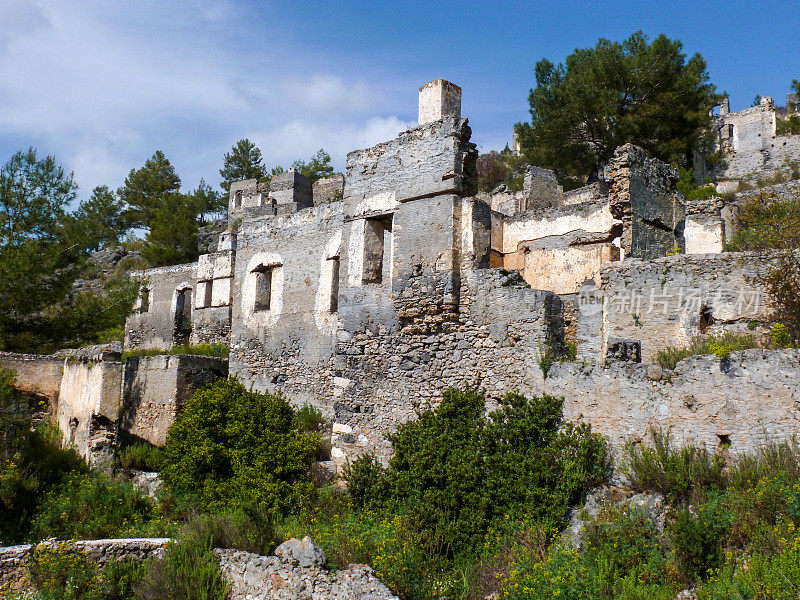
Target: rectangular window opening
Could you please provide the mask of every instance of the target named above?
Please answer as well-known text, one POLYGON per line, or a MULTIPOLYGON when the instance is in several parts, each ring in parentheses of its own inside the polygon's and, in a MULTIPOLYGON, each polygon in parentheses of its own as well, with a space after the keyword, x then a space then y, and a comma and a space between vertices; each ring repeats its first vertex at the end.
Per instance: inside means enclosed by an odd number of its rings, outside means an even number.
POLYGON ((730 124, 728 126, 728 137, 731 137, 731 139, 734 135, 734 125, 730 124))
POLYGON ((273 267, 264 267, 255 271, 255 293, 254 312, 269 311, 271 302, 272 290, 272 281, 273 267))
POLYGON ((204 295, 203 306, 204 308, 211 307, 212 303, 213 291, 213 280, 207 280, 205 283, 204 295))
POLYGON ((142 288, 140 296, 140 304, 139 313, 145 313, 149 312, 150 306, 150 290, 146 288, 142 288))
POLYGON ((387 215, 365 220, 363 269, 362 282, 366 284, 373 283, 382 283, 384 267, 388 264, 389 253, 391 252, 392 232, 393 215, 387 215))
POLYGON ((340 258, 336 256, 327 260, 331 261, 331 290, 329 310, 332 314, 338 312, 339 277, 340 269, 340 258))

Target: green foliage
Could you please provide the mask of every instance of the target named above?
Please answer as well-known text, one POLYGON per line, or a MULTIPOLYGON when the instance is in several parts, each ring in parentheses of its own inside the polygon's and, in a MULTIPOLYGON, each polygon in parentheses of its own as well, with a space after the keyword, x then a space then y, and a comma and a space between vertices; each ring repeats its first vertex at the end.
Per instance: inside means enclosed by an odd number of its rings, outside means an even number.
POLYGON ((761 192, 739 207, 737 232, 727 246, 727 250, 738 251, 751 250, 760 252, 771 257, 774 263, 768 271, 757 276, 755 281, 766 289, 771 302, 775 308, 775 316, 785 327, 793 343, 800 343, 800 255, 797 251, 800 247, 800 203, 797 198, 781 198, 771 194, 761 192))
POLYGON ((686 201, 704 200, 718 195, 715 186, 711 184, 709 180, 704 181, 702 185, 698 185, 696 179, 694 169, 685 169, 678 166, 680 177, 677 186, 678 192, 681 193, 686 201))
POLYGON ((114 481, 100 474, 71 474, 64 482, 45 494, 39 505, 33 524, 33 539, 46 539, 52 537, 63 539, 90 539, 118 537, 128 531, 134 530, 151 517, 153 510, 152 503, 128 482, 114 481))
POLYGON ((226 600, 230 588, 220 569, 219 561, 213 551, 213 537, 206 532, 196 532, 168 544, 164 558, 148 561, 143 578, 134 586, 136 600, 161 600, 167 598, 171 600, 226 600))
POLYGON ((476 163, 479 181, 479 189, 490 192, 501 184, 505 184, 513 191, 520 191, 522 187, 523 176, 521 171, 525 163, 524 158, 514 153, 507 146, 502 152, 490 151, 479 156, 476 163))
POLYGON ((792 339, 785 325, 781 323, 776 323, 772 325, 771 336, 771 340, 773 345, 777 348, 787 348, 792 346, 792 339))
POLYGON ((654 360, 663 368, 674 369, 679 361, 692 356, 712 354, 723 359, 729 357, 731 352, 758 347, 758 342, 754 335, 729 332, 725 332, 715 335, 694 337, 688 346, 680 347, 673 347, 669 346, 657 352, 654 360))
POLYGON ((589 564, 596 575, 596 585, 601 597, 615 598, 622 597, 625 585, 633 581, 651 586, 668 584, 668 572, 664 546, 660 541, 654 525, 640 510, 627 506, 616 508, 605 508, 596 519, 589 522, 586 527, 584 561, 589 564))
POLYGON ((146 356, 155 356, 168 354, 175 355, 196 355, 227 358, 229 354, 229 345, 222 343, 215 343, 213 344, 204 343, 195 345, 188 345, 184 344, 175 346, 169 350, 153 349, 140 349, 127 351, 123 353, 123 359, 126 358, 146 356))
POLYGON ((402 425, 391 438, 394 454, 385 470, 369 458, 357 460, 350 475, 351 494, 357 506, 369 509, 399 511, 406 515, 413 530, 419 532, 421 548, 443 556, 451 556, 480 545, 487 530, 511 512, 523 511, 539 522, 555 526, 561 523, 568 507, 581 499, 588 489, 602 481, 606 474, 607 458, 604 441, 585 427, 575 427, 561 420, 561 400, 547 396, 532 401, 513 393, 504 398, 499 409, 484 416, 484 395, 478 391, 447 389, 438 408, 420 413, 419 420, 402 425))
POLYGON ((318 180, 333 174, 334 170, 331 161, 330 155, 321 148, 313 157, 307 161, 298 160, 294 161, 292 167, 298 172, 308 178, 312 184, 318 180))
POLYGON ((298 429, 294 421, 295 410, 281 396, 248 391, 236 379, 225 379, 194 394, 170 430, 164 451, 163 477, 166 484, 178 492, 195 494, 211 507, 252 506, 269 513, 282 513, 307 501, 313 491, 310 475, 310 465, 321 443, 320 436, 298 429))
POLYGON ((57 485, 70 473, 87 471, 85 464, 73 450, 65 450, 60 447, 60 439, 45 426, 34 427, 28 412, 28 407, 13 389, 14 372, 0 369, 0 541, 5 544, 20 543, 29 537, 32 518, 43 496, 48 490, 57 485))
POLYGON ((146 237, 146 244, 141 255, 153 266, 158 266, 187 263, 196 260, 198 256, 198 207, 194 205, 193 199, 177 192, 163 194, 159 204, 153 208, 152 216, 148 222, 149 231, 146 237))
POLYGON ((730 521, 730 515, 724 511, 724 507, 718 498, 713 501, 701 504, 696 513, 686 509, 679 511, 670 531, 670 539, 675 552, 677 569, 684 581, 690 584, 698 578, 705 579, 711 570, 719 568, 723 558, 723 543, 730 521))
POLYGON ((45 240, 50 241, 58 240, 62 231, 61 222, 65 215, 64 209, 74 199, 77 186, 74 182, 72 174, 67 175, 63 168, 57 164, 53 155, 39 159, 36 150, 32 147, 25 151, 17 151, 0 169, 0 246, 17 246, 29 241, 45 240))
POLYGON ((105 247, 118 245, 128 227, 127 219, 125 213, 125 204, 106 185, 95 187, 90 198, 82 201, 74 214, 74 222, 79 230, 79 235, 83 236, 85 247, 92 252, 105 247))
POLYGON ((710 111, 717 103, 714 86, 710 84, 705 62, 698 53, 687 61, 680 42, 661 35, 650 43, 644 33, 636 32, 621 44, 601 39, 594 48, 578 49, 566 58, 565 64, 555 65, 546 59, 540 60, 535 66, 536 86, 529 94, 531 122, 517 124, 516 129, 524 155, 531 163, 554 170, 562 185, 571 188, 583 185, 612 157, 615 149, 628 142, 635 143, 662 160, 687 164, 693 149, 704 146, 703 134, 710 128, 710 111))
POLYGON ((234 144, 230 152, 225 154, 223 168, 218 171, 222 180, 220 185, 227 195, 232 182, 255 178, 261 180, 267 178, 267 173, 263 163, 261 151, 249 139, 243 138, 234 144))
POLYGON ((117 451, 116 456, 116 465, 126 471, 134 470, 151 471, 159 471, 163 462, 163 449, 157 446, 144 442, 139 442, 124 446, 117 451))
POLYGON ((625 471, 628 476, 630 487, 637 491, 657 491, 676 501, 682 502, 687 501, 698 493, 722 488, 724 484, 723 472, 725 464, 724 458, 718 454, 713 454, 704 448, 692 446, 673 447, 669 433, 653 428, 650 432, 652 446, 641 444, 628 444, 625 449, 626 459, 625 471))
POLYGON ((100 597, 104 600, 130 600, 134 597, 133 588, 143 579, 146 569, 145 563, 136 559, 125 559, 120 561, 109 561, 103 566, 98 583, 100 597))
POLYGON ((757 552, 751 555, 738 560, 733 556, 727 560, 723 568, 719 569, 707 584, 698 590, 698 600, 729 600, 733 599, 794 600, 800 596, 800 536, 794 528, 788 533, 786 541, 775 555, 764 555, 757 552))
POLYGON ((35 585, 42 600, 102 600, 98 584, 98 571, 96 563, 87 558, 85 553, 69 547, 69 543, 65 542, 54 547, 38 546, 33 551, 28 568, 31 582, 35 585))
POLYGON ((227 196, 218 192, 211 186, 201 179, 197 188, 189 193, 189 201, 194 207, 195 212, 199 215, 201 225, 205 223, 206 215, 218 215, 227 216, 228 202, 227 196))
POLYGON ((306 404, 296 410, 294 417, 294 423, 298 429, 311 432, 321 432, 325 424, 325 420, 321 411, 312 405, 306 404))
POLYGON ((133 300, 130 279, 109 278, 100 288, 79 291, 73 288, 74 281, 83 275, 89 252, 118 240, 126 228, 122 214, 122 204, 105 188, 96 188, 91 198, 81 204, 74 214, 66 214, 67 205, 75 198, 75 182, 50 156, 39 159, 34 149, 15 154, 0 170, 0 348, 5 350, 46 353, 65 346, 97 343, 104 331, 123 324, 133 300))
POLYGON ((179 192, 181 181, 170 162, 165 156, 163 152, 159 150, 140 168, 131 170, 123 185, 117 192, 120 199, 129 206, 127 217, 131 227, 149 227, 156 216, 157 211, 166 203, 168 197, 173 196, 179 192))

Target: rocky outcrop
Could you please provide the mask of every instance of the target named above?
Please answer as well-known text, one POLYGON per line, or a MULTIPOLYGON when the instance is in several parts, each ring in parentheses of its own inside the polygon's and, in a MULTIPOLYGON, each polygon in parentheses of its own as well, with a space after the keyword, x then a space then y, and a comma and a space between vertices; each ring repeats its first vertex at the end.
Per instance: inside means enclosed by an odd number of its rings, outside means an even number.
MULTIPOLYGON (((326 567, 326 556, 321 548, 306 537, 302 540, 292 538, 277 547, 273 556, 264 556, 232 549, 215 549, 222 571, 231 586, 229 600, 396 600, 396 596, 376 577, 372 569, 365 565, 350 565, 347 569, 331 572, 326 567)), ((162 556, 170 540, 166 538, 137 538, 131 539, 83 540, 68 543, 71 547, 84 553, 86 557, 102 565, 108 562, 128 559, 139 560, 162 556)), ((27 565, 36 546, 32 544, 0 548, 0 592, 11 590, 21 591, 32 590, 27 579, 27 565)), ((57 547, 61 542, 47 540, 38 546, 57 547)))
POLYGON ((217 550, 223 572, 231 583, 231 600, 298 600, 303 599, 348 600, 391 600, 396 598, 388 588, 377 579, 372 569, 365 565, 351 565, 346 569, 332 573, 325 568, 326 560, 325 553, 306 536, 302 541, 293 538, 280 545, 273 556, 263 556, 236 550, 217 550))

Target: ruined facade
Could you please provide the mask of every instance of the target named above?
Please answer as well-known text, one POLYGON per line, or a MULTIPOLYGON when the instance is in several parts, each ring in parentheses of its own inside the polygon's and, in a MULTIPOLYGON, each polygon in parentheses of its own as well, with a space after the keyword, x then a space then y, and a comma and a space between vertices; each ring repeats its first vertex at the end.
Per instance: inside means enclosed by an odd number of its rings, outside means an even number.
MULTIPOLYGON (((263 184, 251 179, 231 185, 228 230, 221 235, 217 251, 200 257, 198 263, 145 271, 142 296, 126 327, 127 348, 168 348, 181 343, 223 342, 230 345, 229 373, 255 389, 282 392, 295 403, 317 405, 333 422, 333 457, 340 460, 367 450, 388 457, 386 435, 418 410, 433 405, 447 386, 482 386, 491 400, 510 392, 563 394, 571 417, 601 422, 611 438, 618 437, 596 408, 595 390, 584 387, 586 381, 602 382, 607 364, 620 363, 619 386, 642 387, 624 364, 649 364, 664 346, 681 346, 699 333, 746 330, 764 335, 771 310, 752 277, 770 265, 761 258, 722 253, 730 213, 721 198, 686 204, 676 190, 678 172, 630 144, 619 148, 605 170, 604 181, 564 193, 551 171, 529 166, 521 192, 477 193, 476 150, 468 121, 461 116, 459 87, 439 79, 420 88, 419 125, 392 140, 348 155, 345 173, 313 184, 292 170, 263 184), (546 366, 565 353, 567 344, 575 344, 584 371, 556 369, 561 388, 554 388, 546 366)), ((797 420, 794 388, 779 388, 773 396, 785 421, 776 431, 789 430, 797 420)), ((667 414, 646 408, 649 395, 622 408, 632 412, 626 434, 667 414)), ((668 426, 692 426, 673 419, 668 426)), ((675 403, 673 391, 661 394, 675 403)))
POLYGON ((762 97, 759 104, 739 111, 731 112, 728 98, 724 98, 714 125, 716 140, 720 159, 714 170, 714 174, 718 180, 723 180, 723 191, 734 188, 725 188, 724 180, 737 180, 746 178, 756 174, 769 174, 779 171, 791 170, 800 158, 800 135, 779 135, 778 130, 778 121, 788 113, 797 112, 797 100, 795 94, 788 94, 785 107, 777 107, 771 97, 762 97))

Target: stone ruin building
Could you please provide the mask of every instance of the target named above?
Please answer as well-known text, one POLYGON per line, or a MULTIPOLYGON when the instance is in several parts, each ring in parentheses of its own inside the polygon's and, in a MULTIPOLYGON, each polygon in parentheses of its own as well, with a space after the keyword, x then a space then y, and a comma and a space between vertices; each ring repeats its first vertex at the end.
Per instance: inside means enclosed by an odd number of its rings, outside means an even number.
POLYGON ((737 189, 738 181, 756 175, 772 174, 796 168, 800 159, 800 135, 778 134, 778 124, 780 120, 792 114, 796 114, 798 109, 798 99, 796 94, 787 94, 786 106, 776 106, 772 97, 760 97, 760 104, 739 111, 731 112, 729 98, 724 98, 714 122, 716 149, 720 156, 719 164, 710 170, 701 165, 705 172, 713 172, 719 182, 718 191, 724 192, 737 189))
MULTIPOLYGON (((551 171, 528 166, 521 191, 479 192, 470 124, 461 114, 461 88, 441 79, 419 88, 419 124, 391 140, 347 155, 346 171, 313 184, 293 170, 264 183, 248 179, 230 186, 228 227, 214 252, 200 256, 198 262, 143 271, 141 295, 125 329, 125 349, 167 350, 179 344, 224 343, 230 347, 230 360, 184 355, 122 357, 94 350, 72 358, 0 356, 0 365, 30 372, 32 363, 53 372, 47 389, 62 427, 88 458, 103 462, 116 433, 162 445, 169 427, 194 389, 219 377, 234 376, 252 389, 282 393, 295 404, 314 404, 333 422, 330 454, 339 467, 365 451, 387 459, 390 448, 385 435, 437 401, 447 386, 481 386, 492 402, 509 392, 563 396, 566 419, 587 421, 615 445, 645 437, 650 425, 671 429, 676 440, 726 446, 735 452, 796 435, 800 421, 800 362, 797 350, 740 352, 725 359, 693 356, 669 372, 654 364, 656 354, 667 346, 684 346, 697 334, 731 331, 768 335, 771 309, 752 277, 770 266, 767 258, 722 250, 734 227, 734 203, 720 198, 688 203, 675 191, 679 173, 632 144, 617 149, 600 182, 565 193, 551 171)), ((21 377, 31 389, 42 383, 21 377)))

